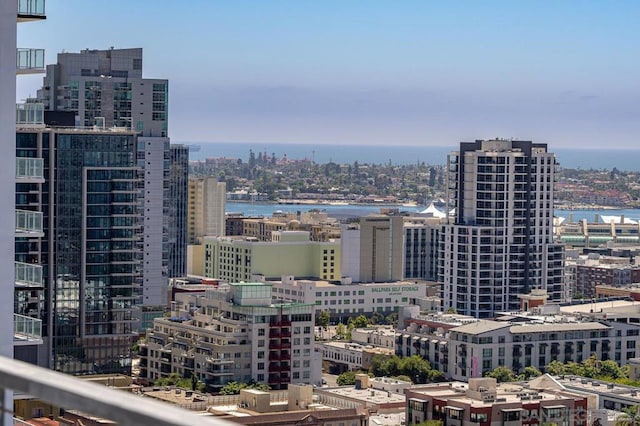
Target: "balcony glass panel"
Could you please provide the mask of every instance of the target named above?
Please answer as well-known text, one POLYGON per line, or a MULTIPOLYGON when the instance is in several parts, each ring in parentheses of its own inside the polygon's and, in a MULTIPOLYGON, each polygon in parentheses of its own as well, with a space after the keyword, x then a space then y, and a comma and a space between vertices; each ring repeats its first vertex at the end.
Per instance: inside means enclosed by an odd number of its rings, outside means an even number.
POLYGON ((22 158, 18 157, 16 160, 16 178, 22 180, 28 180, 33 179, 42 180, 44 179, 43 166, 43 158, 22 158))
POLYGON ((44 104, 40 103, 26 102, 28 103, 24 103, 16 104, 16 125, 44 125, 44 104))
POLYGON ((44 49, 26 48, 17 48, 17 69, 18 73, 23 72, 27 72, 31 71, 36 72, 44 71, 45 67, 45 62, 44 55, 45 57, 44 49))
POLYGON ((15 262, 15 282, 17 286, 37 286, 41 287, 43 282, 42 277, 42 267, 38 265, 31 264, 19 262, 15 262))
POLYGON ((42 320, 25 316, 14 313, 14 341, 37 341, 42 339, 42 320))
POLYGON ((43 213, 39 212, 23 210, 16 210, 16 222, 15 224, 17 233, 42 234, 43 230, 43 213))
POLYGON ((17 11, 18 15, 37 16, 45 17, 45 0, 17 0, 17 11))

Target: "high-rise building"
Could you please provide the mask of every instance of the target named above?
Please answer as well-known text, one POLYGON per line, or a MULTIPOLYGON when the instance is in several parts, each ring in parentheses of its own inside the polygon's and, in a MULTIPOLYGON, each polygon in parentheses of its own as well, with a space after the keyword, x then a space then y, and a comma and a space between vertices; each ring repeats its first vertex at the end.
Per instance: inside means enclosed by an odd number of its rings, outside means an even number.
POLYGON ((187 269, 187 223, 189 150, 188 146, 172 144, 170 150, 171 157, 170 166, 170 186, 168 224, 169 239, 168 256, 169 260, 168 271, 168 277, 182 277, 186 275, 187 269))
POLYGON ((189 244, 197 244, 201 243, 204 236, 225 236, 226 182, 218 182, 216 178, 212 177, 206 178, 189 178, 188 206, 188 240, 189 244))
POLYGON ((518 294, 527 293, 532 289, 546 289, 550 300, 561 300, 563 296, 563 247, 552 242, 554 186, 556 164, 555 155, 547 151, 547 145, 523 141, 501 140, 480 140, 470 143, 460 143, 460 151, 450 154, 448 161, 448 197, 456 214, 443 229, 440 242, 440 280, 442 284, 444 309, 453 308, 459 313, 490 319, 498 312, 519 309, 518 294))
MULTIPOLYGON (((138 139, 135 132, 119 128, 88 130, 23 126, 18 127, 16 136, 17 152, 25 157, 43 160, 43 180, 39 182, 18 182, 16 199, 22 209, 35 204, 42 210, 44 218, 41 235, 36 240, 24 238, 15 244, 18 261, 37 263, 44 272, 41 285, 45 291, 44 301, 40 305, 45 327, 46 352, 20 356, 33 362, 72 374, 84 374, 102 372, 129 372, 130 347, 136 337, 138 318, 134 313, 142 301, 143 291, 142 274, 144 218, 141 209, 142 170, 138 165, 138 139)), ((17 307, 33 315, 31 301, 37 294, 33 290, 28 299, 18 300, 17 307)))
POLYGON ((114 127, 135 131, 139 135, 137 160, 144 173, 143 188, 141 192, 144 222, 142 246, 144 250, 143 275, 143 305, 161 310, 166 303, 166 290, 170 268, 174 272, 175 266, 181 264, 186 257, 186 246, 178 243, 180 228, 186 226, 186 218, 170 196, 188 174, 182 154, 172 158, 168 136, 168 80, 143 78, 143 52, 141 48, 123 49, 111 49, 105 50, 86 49, 78 53, 59 53, 56 64, 48 65, 42 88, 38 92, 38 98, 45 106, 46 110, 53 112, 74 112, 76 127, 95 126, 106 129, 114 127), (175 165, 171 164, 172 159, 180 163, 175 165))
MULTIPOLYGON (((25 206, 16 206, 13 202, 17 182, 40 182, 42 178, 42 160, 17 157, 14 145, 16 122, 43 123, 43 105, 33 103, 16 105, 16 75, 44 72, 44 49, 17 48, 17 23, 45 20, 45 1, 6 1, 0 3, 0 138, 4 141, 1 152, 3 161, 0 171, 0 191, 5 197, 5 206, 0 211, 0 246, 2 254, 0 265, 4 271, 13 275, 0 297, 0 356, 11 358, 28 348, 33 352, 42 346, 39 306, 42 268, 37 263, 37 259, 20 252, 32 244, 37 244, 42 235, 42 213, 39 205, 25 206)), ((12 407, 12 392, 3 388, 0 392, 0 403, 4 407, 12 407)), ((11 409, 4 409, 0 416, 0 424, 13 424, 11 409)))

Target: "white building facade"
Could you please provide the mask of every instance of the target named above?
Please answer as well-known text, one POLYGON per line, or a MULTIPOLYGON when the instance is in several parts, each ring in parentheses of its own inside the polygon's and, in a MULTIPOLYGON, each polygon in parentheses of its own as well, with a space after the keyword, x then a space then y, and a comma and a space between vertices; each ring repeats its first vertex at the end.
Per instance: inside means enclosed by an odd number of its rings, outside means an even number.
POLYGON ((448 199, 452 201, 455 215, 443 229, 440 240, 440 265, 439 280, 443 286, 444 309, 453 308, 456 312, 480 318, 493 318, 496 312, 518 309, 517 294, 528 293, 530 289, 546 289, 550 299, 558 301, 564 297, 562 246, 553 242, 553 200, 556 163, 554 154, 547 151, 547 145, 525 141, 499 140, 482 140, 470 143, 460 143, 460 151, 450 154, 448 162, 448 199))
POLYGON ((151 382, 175 372, 184 377, 189 377, 193 374, 212 389, 219 389, 230 381, 247 382, 252 380, 270 385, 272 389, 285 389, 289 383, 310 383, 317 384, 321 382, 321 354, 314 349, 314 314, 312 305, 298 304, 273 304, 271 300, 271 285, 262 283, 230 284, 198 294, 179 294, 173 304, 172 318, 155 318, 153 329, 148 331, 147 339, 141 350, 141 376, 151 382))

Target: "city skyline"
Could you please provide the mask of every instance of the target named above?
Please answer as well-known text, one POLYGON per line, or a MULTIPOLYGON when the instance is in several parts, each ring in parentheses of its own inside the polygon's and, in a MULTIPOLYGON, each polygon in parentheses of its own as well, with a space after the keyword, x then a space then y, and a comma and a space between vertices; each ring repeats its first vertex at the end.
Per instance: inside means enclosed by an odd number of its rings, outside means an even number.
MULTIPOLYGON (((71 1, 47 3, 47 14, 55 19, 19 30, 20 45, 37 45, 46 48, 46 63, 55 63, 57 52, 130 47, 143 47, 146 76, 169 78, 172 124, 169 134, 174 142, 252 142, 379 145, 386 144, 444 146, 460 140, 500 136, 538 140, 560 147, 602 147, 631 148, 640 125, 633 118, 640 92, 635 76, 639 60, 628 54, 639 39, 632 22, 640 6, 626 3, 613 6, 597 3, 510 2, 438 4, 405 1, 401 4, 324 2, 320 3, 283 1, 266 3, 193 2, 188 9, 176 3, 157 7, 149 1, 97 3, 88 8, 82 2, 71 1)), ((32 76, 18 81, 18 99, 34 96, 42 77, 32 76)))

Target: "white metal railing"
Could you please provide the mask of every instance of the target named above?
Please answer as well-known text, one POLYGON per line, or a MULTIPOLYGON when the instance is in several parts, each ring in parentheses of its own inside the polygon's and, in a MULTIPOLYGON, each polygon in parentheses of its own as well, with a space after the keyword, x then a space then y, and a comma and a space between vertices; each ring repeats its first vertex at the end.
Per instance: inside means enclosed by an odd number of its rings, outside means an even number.
POLYGON ((45 16, 45 0, 17 0, 17 11, 18 15, 37 16, 45 16))
POLYGON ((44 172, 43 168, 44 164, 44 160, 41 158, 36 158, 16 157, 16 178, 22 180, 29 180, 31 179, 44 180, 44 172))
POLYGON ((14 313, 14 341, 38 341, 42 339, 42 320, 21 315, 14 313))
MULTIPOLYGON (((180 426, 184 425, 203 426, 232 426, 232 423, 210 416, 202 416, 153 399, 91 383, 78 378, 42 368, 6 357, 0 357, 0 391, 5 389, 24 393, 68 410, 77 409, 89 414, 114 421, 121 425, 180 426)), ((12 412, 12 406, 0 408, 12 412)))
POLYGON ((40 103, 30 102, 20 103, 16 104, 16 125, 44 125, 44 104, 40 103))
POLYGON ((36 286, 41 287, 43 283, 42 272, 42 266, 26 263, 19 262, 15 262, 15 284, 20 287, 21 286, 36 286))
POLYGON ((24 210, 16 210, 15 223, 15 228, 17 233, 39 234, 43 234, 43 213, 41 212, 24 210))
POLYGON ((17 48, 16 64, 18 72, 25 71, 44 71, 45 67, 45 53, 44 49, 38 48, 17 48))

